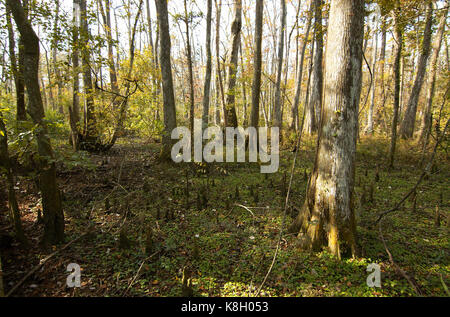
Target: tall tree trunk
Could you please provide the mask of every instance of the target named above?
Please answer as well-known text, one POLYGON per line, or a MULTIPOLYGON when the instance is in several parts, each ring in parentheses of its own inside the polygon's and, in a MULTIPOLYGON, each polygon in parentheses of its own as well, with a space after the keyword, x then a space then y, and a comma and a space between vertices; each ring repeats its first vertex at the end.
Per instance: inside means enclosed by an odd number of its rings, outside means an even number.
POLYGON ((212 66, 211 43, 211 32, 212 10, 212 0, 207 0, 207 15, 206 20, 207 24, 206 33, 206 49, 207 61, 205 79, 203 93, 203 111, 202 116, 203 130, 207 127, 209 123, 209 108, 210 102, 211 80, 212 66))
POLYGON ((399 133, 402 138, 407 139, 413 137, 418 102, 425 75, 428 58, 430 54, 430 48, 432 32, 432 14, 433 10, 432 5, 432 1, 428 0, 428 4, 426 22, 420 56, 417 68, 417 73, 413 88, 409 99, 404 118, 401 125, 399 133))
POLYGON ((79 45, 80 47, 79 41, 80 11, 80 7, 79 0, 73 0, 73 14, 72 37, 72 61, 73 81, 72 104, 68 107, 69 117, 69 122, 71 130, 71 141, 73 150, 76 151, 79 149, 80 134, 79 127, 80 118, 79 105, 79 85, 80 87, 79 78, 79 45))
POLYGON ((167 0, 155 0, 159 32, 159 41, 160 43, 159 58, 162 80, 164 117, 164 130, 162 139, 163 147, 161 153, 161 160, 171 160, 171 149, 172 143, 171 136, 172 130, 176 128, 176 119, 175 98, 174 94, 170 51, 171 53, 171 45, 169 28, 167 4, 167 0))
POLYGON ((225 121, 225 126, 230 127, 237 127, 238 124, 237 119, 235 104, 236 90, 236 79, 238 64, 238 59, 240 43, 240 38, 242 23, 242 0, 235 0, 235 15, 234 20, 231 27, 232 35, 232 48, 229 68, 228 73, 228 88, 224 115, 225 121))
MULTIPOLYGON (((315 45, 314 62, 312 78, 312 89, 310 97, 309 107, 313 107, 315 115, 315 120, 314 124, 311 123, 311 128, 308 132, 308 128, 305 132, 310 133, 315 131, 317 126, 320 122, 320 116, 322 105, 323 76, 322 62, 323 58, 323 39, 322 16, 322 12, 323 0, 314 0, 315 28, 315 45)), ((304 127, 307 128, 308 124, 304 127)))
POLYGON ((350 249, 353 256, 356 256, 356 226, 353 205, 353 195, 358 117, 358 108, 360 97, 362 77, 362 48, 364 32, 364 0, 336 0, 331 2, 328 36, 326 54, 326 70, 323 115, 319 131, 318 144, 314 167, 309 183, 306 200, 302 209, 291 228, 294 232, 300 230, 299 236, 304 246, 318 251, 323 246, 328 246, 331 253, 339 258, 346 248, 350 249))
POLYGON ((400 20, 400 10, 399 0, 397 0, 397 5, 395 9, 393 14, 394 18, 394 32, 396 44, 395 48, 394 57, 394 63, 393 67, 394 75, 394 94, 393 117, 391 131, 391 140, 389 156, 389 168, 393 169, 394 165, 394 159, 396 147, 397 133, 398 117, 399 113, 400 97, 400 65, 402 52, 403 42, 403 26, 400 20))
MULTIPOLYGON (((312 17, 312 9, 311 11, 312 4, 312 0, 310 6, 310 7, 306 24, 306 31, 302 43, 301 51, 301 55, 299 63, 297 79, 297 84, 294 101, 292 108, 292 116, 291 129, 298 131, 299 127, 299 123, 298 108, 300 102, 301 92, 301 87, 303 76, 303 70, 305 55, 306 48, 309 40, 309 35, 311 27, 312 17)), ((311 123, 311 121, 309 118, 308 122, 311 123)))
POLYGON ((61 197, 56 180, 56 171, 53 152, 47 131, 47 127, 44 117, 44 112, 39 85, 38 73, 39 67, 39 40, 32 27, 25 15, 22 5, 17 0, 7 0, 20 33, 24 40, 25 64, 25 84, 29 98, 29 105, 27 110, 34 123, 38 128, 35 131, 38 151, 40 158, 40 163, 39 185, 42 196, 42 201, 44 220, 44 234, 42 240, 43 245, 53 244, 63 242, 64 238, 64 215, 62 210, 61 197))
POLYGON ((88 25, 87 4, 86 0, 80 0, 80 31, 81 55, 82 63, 83 83, 85 96, 84 115, 83 147, 86 149, 90 149, 91 145, 97 142, 97 134, 94 102, 92 77, 91 72, 91 55, 89 43, 90 34, 88 25))
MULTIPOLYGON (((216 60, 216 73, 218 85, 217 85, 216 89, 220 89, 221 103, 224 110, 225 108, 225 97, 223 81, 221 68, 220 57, 220 26, 221 16, 222 0, 217 1, 215 0, 216 14, 216 34, 215 38, 216 60)), ((216 117, 220 118, 219 102, 217 102, 216 107, 216 117)), ((224 114, 224 122, 225 120, 225 112, 224 114)))
POLYGON ((284 42, 286 22, 286 0, 280 0, 281 10, 281 22, 279 40, 278 46, 277 73, 275 92, 274 115, 274 119, 273 126, 276 127, 282 128, 282 112, 281 105, 282 107, 281 94, 281 81, 284 50, 284 42))
POLYGON ((55 0, 55 18, 53 28, 53 37, 51 42, 52 54, 52 61, 54 74, 57 86, 57 99, 56 99, 58 106, 58 113, 64 114, 63 105, 61 101, 61 97, 63 85, 59 68, 57 58, 59 39, 59 26, 60 4, 60 0, 55 0))
POLYGON ((437 71, 437 64, 441 47, 446 23, 449 4, 449 1, 446 1, 446 7, 443 11, 440 20, 438 30, 435 37, 433 44, 433 51, 430 63, 431 65, 429 75, 429 82, 427 92, 427 97, 426 104, 423 115, 419 138, 420 141, 426 146, 428 142, 429 133, 431 129, 432 123, 432 107, 435 91, 437 71))
POLYGON ((7 9, 6 13, 8 33, 9 45, 9 50, 11 66, 12 71, 15 85, 16 93, 16 117, 17 121, 24 121, 27 119, 26 116, 25 97, 23 73, 23 44, 20 40, 19 45, 19 65, 17 65, 17 62, 15 50, 15 44, 14 31, 12 25, 10 9, 7 9))
MULTIPOLYGON (((185 45, 187 58, 188 67, 189 85, 189 100, 190 104, 189 111, 190 131, 194 131, 195 103, 194 82, 193 67, 192 55, 190 34, 189 23, 189 16, 187 8, 187 0, 184 0, 184 17, 186 37, 186 41, 185 45)), ((194 145, 194 133, 191 133, 191 144, 194 145)), ((191 147, 193 154, 194 147, 191 147)))
POLYGON ((376 76, 377 72, 376 68, 377 64, 378 39, 379 18, 378 13, 376 13, 376 24, 373 31, 374 35, 372 47, 373 52, 372 57, 372 69, 371 102, 369 108, 367 121, 367 125, 365 131, 366 134, 373 134, 374 130, 374 119, 373 121, 374 115, 375 102, 376 86, 377 88, 376 81, 376 76))
POLYGON ((259 108, 260 104, 261 88, 262 57, 262 45, 263 23, 264 0, 256 0, 255 21, 255 43, 254 64, 253 68, 254 70, 252 84, 252 99, 250 119, 250 126, 253 127, 258 128, 259 124, 259 108))

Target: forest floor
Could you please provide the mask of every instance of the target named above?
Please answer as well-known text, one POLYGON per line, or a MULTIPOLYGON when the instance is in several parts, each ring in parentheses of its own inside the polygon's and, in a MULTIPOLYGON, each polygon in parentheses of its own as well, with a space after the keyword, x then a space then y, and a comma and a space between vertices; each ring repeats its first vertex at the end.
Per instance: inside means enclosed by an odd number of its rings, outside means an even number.
MULTIPOLYGON (((199 165, 195 164, 162 164, 157 161, 160 145, 130 138, 121 140, 107 155, 84 155, 81 163, 68 166, 58 163, 58 178, 63 194, 66 225, 66 244, 91 229, 90 233, 55 255, 17 289, 11 296, 183 296, 181 279, 184 266, 191 272, 193 296, 247 296, 255 294, 270 267, 277 244, 283 216, 284 195, 294 155, 288 148, 282 152, 279 173, 263 175, 257 163, 199 165), (70 262, 81 265, 81 288, 66 287, 67 266, 70 262)), ((394 171, 387 171, 385 165, 389 140, 363 137, 358 146, 355 190, 359 253, 358 257, 338 260, 325 251, 312 253, 301 250, 294 235, 284 234, 276 261, 259 296, 449 296, 445 289, 450 279, 449 211, 448 206, 450 170, 449 155, 444 152, 438 153, 431 173, 419 186, 415 202, 410 199, 398 210, 383 218, 382 231, 388 248, 397 266, 391 262, 374 223, 380 213, 393 207, 415 184, 421 172, 418 166, 421 155, 414 143, 400 142, 394 171), (367 265, 377 262, 381 268, 381 288, 367 287, 367 265), (440 204, 441 226, 435 226, 436 204, 440 204), (409 278, 409 283, 397 268, 403 270, 409 278)), ((29 271, 60 246, 45 251, 38 246, 43 226, 37 222, 37 211, 41 206, 34 181, 18 178, 17 192, 26 234, 33 246, 25 251, 17 245, 2 251, 6 293, 29 271)), ((305 140, 297 161, 286 222, 290 223, 301 207, 305 197, 306 177, 313 165, 315 140, 305 140)), ((0 216, 0 228, 12 232, 5 211, 0 216)))

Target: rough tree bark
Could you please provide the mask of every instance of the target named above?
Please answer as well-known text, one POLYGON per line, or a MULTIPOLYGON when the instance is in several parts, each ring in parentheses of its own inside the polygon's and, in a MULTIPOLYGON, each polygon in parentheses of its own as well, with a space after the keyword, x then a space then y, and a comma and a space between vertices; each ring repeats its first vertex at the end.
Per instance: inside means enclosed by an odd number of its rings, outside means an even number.
POLYGON ((155 0, 157 15, 159 34, 160 49, 159 52, 159 61, 162 79, 163 100, 164 120, 164 130, 162 138, 162 150, 160 156, 161 160, 169 161, 171 158, 171 148, 172 144, 171 135, 172 130, 176 128, 176 119, 175 98, 174 93, 170 53, 171 51, 171 45, 169 28, 167 4, 167 0, 155 0))
POLYGON ((339 258, 347 249, 351 250, 352 255, 356 255, 356 227, 353 206, 353 194, 358 117, 358 106, 360 98, 362 75, 362 48, 364 32, 364 0, 336 0, 331 2, 328 37, 326 53, 326 69, 324 101, 314 168, 309 183, 306 200, 302 209, 290 229, 294 232, 300 230, 299 236, 304 247, 319 251, 322 246, 328 246, 331 252, 339 258))
POLYGON ((428 2, 426 22, 423 36, 423 40, 418 64, 417 69, 417 73, 413 88, 410 96, 402 123, 400 127, 399 133, 402 138, 407 139, 413 137, 418 102, 425 75, 428 58, 430 54, 430 48, 432 32, 432 14, 433 10, 432 5, 432 1, 430 0, 428 2))
POLYGON ((259 110, 261 90, 261 82, 262 60, 262 44, 263 22, 264 0, 256 0, 255 21, 255 42, 254 65, 254 70, 252 84, 252 99, 250 119, 250 124, 249 126, 253 127, 258 128, 259 124, 259 110))
POLYGON ((24 40, 24 72, 25 84, 29 98, 29 102, 27 111, 36 126, 35 132, 37 143, 39 158, 39 185, 42 196, 42 202, 44 221, 44 232, 41 243, 45 245, 60 243, 64 241, 64 216, 62 208, 60 192, 56 180, 56 170, 55 165, 52 161, 54 157, 44 118, 44 112, 38 77, 39 63, 39 40, 32 27, 25 15, 24 10, 19 1, 15 0, 7 0, 19 31, 24 40))

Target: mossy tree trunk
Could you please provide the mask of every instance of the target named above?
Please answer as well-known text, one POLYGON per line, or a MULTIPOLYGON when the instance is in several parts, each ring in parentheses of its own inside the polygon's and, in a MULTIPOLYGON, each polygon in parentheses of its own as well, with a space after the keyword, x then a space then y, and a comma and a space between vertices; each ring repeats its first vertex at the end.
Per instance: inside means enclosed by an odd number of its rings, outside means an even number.
POLYGON ((353 195, 358 117, 358 110, 361 90, 362 72, 362 48, 364 32, 364 0, 337 0, 331 2, 328 39, 326 53, 326 68, 324 101, 321 116, 317 149, 314 167, 309 183, 306 200, 303 207, 289 230, 295 232, 299 231, 299 236, 304 246, 313 250, 318 250, 327 245, 331 253, 339 257, 345 249, 351 250, 352 255, 356 255, 356 226, 353 205, 353 195))

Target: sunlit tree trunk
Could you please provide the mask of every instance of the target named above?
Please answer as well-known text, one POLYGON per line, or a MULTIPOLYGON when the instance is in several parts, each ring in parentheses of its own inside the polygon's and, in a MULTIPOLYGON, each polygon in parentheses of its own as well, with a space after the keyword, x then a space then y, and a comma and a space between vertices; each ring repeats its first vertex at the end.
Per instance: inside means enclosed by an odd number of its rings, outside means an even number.
POLYGON ((438 29, 436 36, 433 43, 433 52, 430 63, 429 81, 428 86, 426 103, 422 119, 422 122, 420 132, 419 139, 425 146, 428 142, 428 138, 432 123, 432 108, 433 100, 435 92, 437 69, 437 64, 438 60, 445 28, 445 25, 447 17, 449 3, 450 2, 446 1, 446 8, 443 10, 438 29))
POLYGON ((41 243, 45 245, 53 244, 63 242, 64 238, 64 215, 62 209, 61 197, 56 180, 56 170, 53 152, 47 131, 47 127, 44 117, 44 112, 38 77, 39 63, 39 39, 36 35, 31 25, 26 18, 22 5, 17 0, 7 0, 20 33, 24 40, 24 49, 25 55, 24 62, 25 70, 24 72, 25 84, 29 98, 29 103, 27 111, 36 126, 35 132, 38 152, 40 159, 39 187, 42 195, 42 201, 44 221, 44 233, 41 243))
POLYGON ((171 44, 169 28, 167 4, 167 0, 155 0, 159 32, 159 40, 160 44, 159 57, 159 61, 162 79, 164 122, 164 130, 162 140, 163 145, 160 157, 163 160, 171 160, 171 144, 172 146, 171 134, 172 130, 176 128, 176 119, 175 98, 173 84, 171 61, 171 44))
POLYGON ((358 107, 360 98, 362 75, 362 48, 364 32, 364 0, 336 0, 331 2, 327 46, 325 59, 326 63, 325 90, 321 124, 319 130, 318 144, 314 167, 309 183, 306 200, 303 207, 291 228, 295 232, 300 230, 299 237, 304 247, 320 250, 322 246, 328 246, 330 252, 338 257, 348 249, 354 256, 356 252, 356 228, 353 204, 353 195, 358 117, 358 107))
POLYGON ((430 52, 430 47, 432 32, 432 2, 433 1, 429 0, 428 3, 427 15, 422 44, 421 51, 417 68, 417 73, 413 88, 410 96, 402 123, 399 132, 401 137, 405 139, 413 137, 418 102, 425 75, 427 63, 430 52))
MULTIPOLYGON (((215 38, 216 60, 216 79, 217 85, 216 89, 218 89, 220 93, 220 100, 221 101, 217 100, 216 105, 216 124, 220 123, 220 108, 219 104, 222 104, 222 107, 225 108, 225 97, 223 81, 221 68, 220 57, 220 29, 221 13, 222 1, 217 2, 217 0, 215 0, 216 16, 216 34, 215 38)), ((225 118, 225 112, 224 115, 225 118)))
POLYGON ((378 34, 379 20, 378 14, 376 14, 376 24, 373 31, 374 35, 372 47, 373 51, 372 58, 372 71, 371 102, 369 108, 367 121, 367 125, 365 131, 366 134, 373 134, 374 130, 374 118, 375 98, 376 90, 377 84, 376 86, 377 64, 378 38, 378 34))

